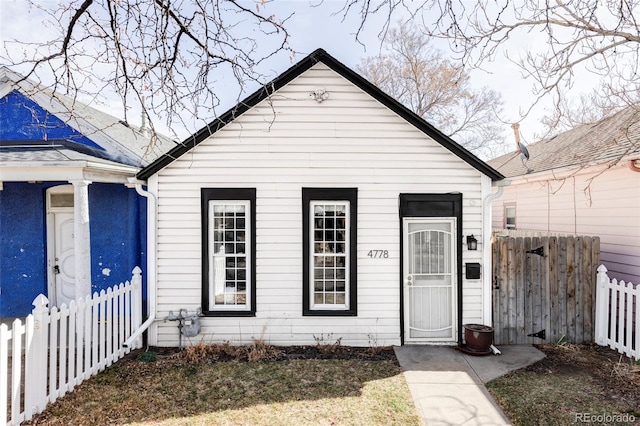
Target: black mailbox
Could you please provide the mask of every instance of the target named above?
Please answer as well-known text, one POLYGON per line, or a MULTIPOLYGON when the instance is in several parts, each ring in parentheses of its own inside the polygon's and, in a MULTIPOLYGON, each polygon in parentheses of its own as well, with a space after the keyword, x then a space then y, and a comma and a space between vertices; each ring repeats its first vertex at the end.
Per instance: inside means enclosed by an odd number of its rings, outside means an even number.
POLYGON ((466 279, 480 279, 481 270, 481 266, 480 263, 466 263, 465 266, 465 275, 466 279))

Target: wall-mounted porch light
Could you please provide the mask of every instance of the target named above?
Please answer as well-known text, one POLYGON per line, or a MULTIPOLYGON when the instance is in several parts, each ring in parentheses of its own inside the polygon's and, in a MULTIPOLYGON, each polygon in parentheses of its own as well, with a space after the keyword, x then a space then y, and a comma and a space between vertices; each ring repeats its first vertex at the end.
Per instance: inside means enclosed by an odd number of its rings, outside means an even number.
POLYGON ((466 237, 466 241, 468 250, 473 250, 473 251, 477 250, 477 240, 474 236, 473 234, 466 237))

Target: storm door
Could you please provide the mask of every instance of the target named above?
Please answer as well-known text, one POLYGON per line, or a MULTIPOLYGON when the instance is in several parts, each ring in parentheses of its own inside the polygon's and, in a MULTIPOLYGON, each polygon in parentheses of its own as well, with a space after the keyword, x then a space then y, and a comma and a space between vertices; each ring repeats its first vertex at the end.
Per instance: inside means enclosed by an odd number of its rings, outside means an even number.
POLYGON ((456 240, 456 218, 403 218, 403 250, 404 337, 406 343, 441 342, 455 342, 457 334, 457 289, 456 240))

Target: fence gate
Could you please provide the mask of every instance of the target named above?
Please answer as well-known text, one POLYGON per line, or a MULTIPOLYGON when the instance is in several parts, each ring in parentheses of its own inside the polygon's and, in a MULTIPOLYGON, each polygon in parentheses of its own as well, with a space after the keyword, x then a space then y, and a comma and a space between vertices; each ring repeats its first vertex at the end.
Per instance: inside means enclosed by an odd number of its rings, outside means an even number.
POLYGON ((599 237, 577 237, 537 236, 531 237, 500 235, 495 234, 492 247, 493 267, 493 320, 495 344, 524 344, 566 341, 572 343, 594 341, 596 283, 596 269, 599 264, 599 237))

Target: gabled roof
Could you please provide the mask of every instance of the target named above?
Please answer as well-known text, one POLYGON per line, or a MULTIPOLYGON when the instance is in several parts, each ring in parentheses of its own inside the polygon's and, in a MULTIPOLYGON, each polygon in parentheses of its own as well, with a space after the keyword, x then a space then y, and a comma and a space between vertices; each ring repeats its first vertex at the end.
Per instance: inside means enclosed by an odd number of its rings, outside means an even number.
POLYGON ((621 160, 640 157, 640 111, 638 107, 630 106, 615 114, 592 124, 584 124, 551 138, 534 143, 527 147, 530 159, 522 161, 519 150, 488 161, 490 165, 507 177, 513 177, 533 173, 559 169, 569 167, 582 167, 610 162, 615 163, 621 160))
POLYGON ((371 96, 470 165, 493 180, 499 180, 504 178, 500 173, 458 144, 384 92, 337 60, 322 49, 317 49, 295 65, 207 125, 186 139, 181 143, 138 173, 137 177, 143 180, 147 179, 199 144, 250 109, 273 94, 319 62, 323 63, 371 96))
POLYGON ((24 147, 32 143, 39 145, 39 152, 44 152, 50 144, 42 143, 52 139, 69 141, 67 150, 75 150, 87 155, 125 165, 137 167, 144 167, 158 158, 161 153, 169 150, 175 143, 164 137, 158 137, 153 149, 149 149, 151 139, 143 135, 139 129, 132 127, 117 118, 89 106, 81 102, 37 84, 4 67, 0 67, 0 100, 3 113, 3 127, 0 131, 0 161, 10 161, 5 154, 10 144, 13 153, 20 148, 16 141, 20 141, 24 147), (83 146, 93 149, 88 151, 81 151, 83 146))

